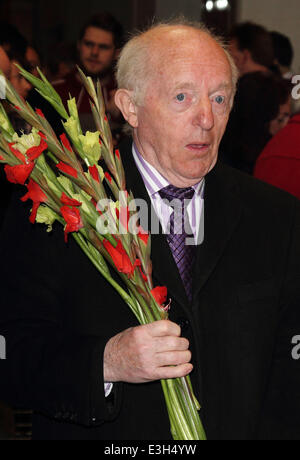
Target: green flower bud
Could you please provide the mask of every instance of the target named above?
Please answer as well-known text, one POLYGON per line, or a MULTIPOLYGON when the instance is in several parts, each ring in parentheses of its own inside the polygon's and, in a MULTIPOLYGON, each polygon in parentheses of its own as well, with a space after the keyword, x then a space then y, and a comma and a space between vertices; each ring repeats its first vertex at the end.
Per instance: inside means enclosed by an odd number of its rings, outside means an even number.
MULTIPOLYGON (((0 128, 12 138, 15 133, 15 132, 5 111, 2 105, 0 103, 0 128)), ((9 142, 11 140, 10 138, 9 142)))
POLYGON ((81 131, 81 130, 79 127, 78 121, 72 116, 64 123, 63 124, 65 129, 68 134, 72 140, 75 144, 76 146, 76 141, 78 144, 78 136, 80 135, 81 131))
POLYGON ((85 136, 83 135, 79 135, 79 139, 81 143, 82 149, 91 166, 95 164, 97 164, 101 157, 101 145, 99 139, 100 134, 97 130, 97 132, 87 132, 85 136))
POLYGON ((52 227, 57 218, 55 213, 47 206, 41 205, 38 209, 37 213, 36 222, 41 224, 45 224, 48 226, 47 231, 48 233, 52 231, 52 227))

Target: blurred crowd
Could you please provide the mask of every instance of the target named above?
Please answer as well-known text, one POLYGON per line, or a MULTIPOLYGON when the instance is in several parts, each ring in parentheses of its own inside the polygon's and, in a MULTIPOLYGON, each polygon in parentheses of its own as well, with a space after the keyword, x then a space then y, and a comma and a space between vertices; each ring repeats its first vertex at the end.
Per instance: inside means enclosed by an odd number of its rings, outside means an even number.
MULTIPOLYGON (((300 197, 300 132, 299 128, 300 118, 300 89, 297 95, 292 67, 294 54, 291 39, 277 31, 270 32, 262 26, 249 22, 234 25, 229 37, 229 49, 237 65, 240 76, 234 105, 220 149, 220 159, 229 165, 300 197)), ((58 44, 45 61, 34 46, 28 42, 14 26, 4 22, 0 22, 0 68, 19 94, 30 103, 32 107, 41 109, 59 136, 62 132, 62 124, 56 112, 31 86, 21 75, 17 63, 38 77, 38 68, 42 70, 66 104, 70 94, 76 98, 83 131, 95 130, 88 95, 82 84, 77 69, 77 65, 95 81, 100 78, 108 117, 116 146, 125 135, 123 131, 124 120, 114 102, 116 83, 114 75, 115 64, 124 42, 124 31, 122 26, 114 17, 107 13, 100 13, 89 19, 79 32, 76 46, 65 43, 58 44)), ((6 104, 5 108, 9 114, 16 131, 26 133, 31 129, 18 115, 15 111, 6 104)), ((10 191, 8 186, 4 186, 3 172, 1 168, 1 203, 0 226, 10 191)))
MULTIPOLYGON (((299 139, 300 106, 296 96, 293 100, 293 48, 290 39, 279 32, 271 32, 262 26, 249 22, 234 25, 229 37, 229 48, 238 68, 240 76, 234 105, 220 149, 220 159, 229 165, 251 175, 284 189, 300 198, 299 139)), ((101 13, 89 19, 79 32, 76 45, 62 43, 57 45, 54 52, 49 53, 47 60, 29 43, 13 25, 2 22, 0 26, 0 68, 20 95, 24 98, 35 108, 41 109, 59 136, 62 131, 62 124, 57 114, 20 74, 16 63, 38 76, 37 66, 42 70, 66 104, 70 94, 76 98, 83 130, 95 130, 88 97, 79 77, 77 65, 95 81, 100 78, 103 91, 107 114, 112 129, 115 146, 122 140, 124 121, 114 102, 116 83, 114 76, 114 67, 120 51, 124 43, 124 31, 122 25, 108 13, 101 13)), ((9 113, 15 129, 26 133, 30 129, 8 105, 6 109, 9 113)), ((1 194, 5 204, 8 198, 1 194)))

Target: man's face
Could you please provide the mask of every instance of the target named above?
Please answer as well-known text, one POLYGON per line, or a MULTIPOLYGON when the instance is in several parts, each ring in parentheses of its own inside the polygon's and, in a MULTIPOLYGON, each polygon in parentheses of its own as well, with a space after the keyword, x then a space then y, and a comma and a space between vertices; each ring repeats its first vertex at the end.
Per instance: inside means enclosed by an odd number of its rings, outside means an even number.
POLYGON ((233 94, 231 69, 225 53, 214 41, 205 34, 184 29, 178 30, 172 40, 165 42, 161 41, 159 48, 152 64, 153 76, 149 83, 146 96, 142 107, 137 107, 138 125, 134 133, 135 140, 144 158, 148 161, 175 186, 184 187, 195 185, 216 165, 219 145, 225 130, 230 111, 233 94))
POLYGON ((6 53, 2 47, 0 45, 0 68, 4 74, 7 79, 9 79, 10 75, 11 68, 11 64, 9 59, 6 53))
POLYGON ((116 57, 116 48, 114 44, 113 34, 104 30, 93 27, 88 27, 82 40, 78 42, 78 50, 81 63, 86 71, 91 76, 104 76, 111 70, 114 60, 116 57))

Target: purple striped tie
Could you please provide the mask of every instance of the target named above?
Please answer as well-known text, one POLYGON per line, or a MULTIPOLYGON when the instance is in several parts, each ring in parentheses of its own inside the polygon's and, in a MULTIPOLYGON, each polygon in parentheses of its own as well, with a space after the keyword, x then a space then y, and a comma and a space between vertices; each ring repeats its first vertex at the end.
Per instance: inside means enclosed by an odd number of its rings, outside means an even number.
POLYGON ((193 267, 195 259, 195 246, 193 245, 187 244, 187 239, 195 238, 190 227, 187 211, 188 202, 194 197, 195 191, 193 188, 186 188, 182 189, 169 185, 169 186, 159 191, 161 198, 168 200, 168 205, 172 206, 174 210, 170 218, 170 232, 167 236, 167 240, 178 268, 180 274, 189 300, 192 301, 192 296, 193 278, 192 280, 193 267))

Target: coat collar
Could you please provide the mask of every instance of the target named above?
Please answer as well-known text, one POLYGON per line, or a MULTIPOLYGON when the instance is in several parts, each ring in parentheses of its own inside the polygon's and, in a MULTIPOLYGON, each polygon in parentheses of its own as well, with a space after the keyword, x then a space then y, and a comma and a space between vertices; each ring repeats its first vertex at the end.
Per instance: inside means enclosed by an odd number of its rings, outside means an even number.
MULTIPOLYGON (((193 306, 198 307, 197 298, 219 261, 239 221, 241 214, 241 204, 238 195, 237 184, 231 182, 231 177, 228 173, 228 168, 218 163, 213 171, 206 176, 204 211, 204 243, 197 248, 193 306)), ((151 236, 152 246, 153 277, 156 284, 167 286, 170 296, 178 302, 186 309, 190 307, 180 275, 165 237, 160 229, 160 234, 151 236)), ((151 212, 155 213, 141 176, 135 164, 132 153, 132 142, 127 142, 120 146, 127 182, 127 189, 132 191, 134 197, 145 200, 148 205, 150 222, 151 212)))

